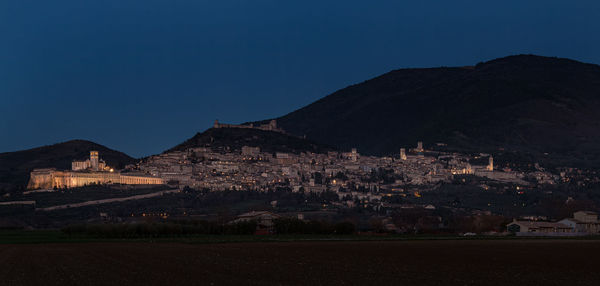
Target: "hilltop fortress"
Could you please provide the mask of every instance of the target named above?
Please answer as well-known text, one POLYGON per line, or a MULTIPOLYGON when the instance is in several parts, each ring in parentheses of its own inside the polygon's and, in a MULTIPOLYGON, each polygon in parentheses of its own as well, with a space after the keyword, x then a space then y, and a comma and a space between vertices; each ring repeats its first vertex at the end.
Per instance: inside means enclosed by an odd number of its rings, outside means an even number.
POLYGON ((253 129, 257 129, 267 131, 272 131, 276 132, 285 133, 286 132, 282 129, 277 127, 277 123, 276 120, 272 120, 268 122, 270 123, 254 126, 253 122, 247 125, 243 125, 227 124, 220 123, 216 119, 213 126, 213 128, 217 129, 220 128, 238 128, 253 129))
POLYGON ((92 184, 121 184, 144 185, 155 185, 164 184, 163 179, 142 174, 126 173, 116 172, 106 164, 103 160, 99 159, 98 151, 90 151, 90 158, 84 161, 72 161, 72 170, 68 170, 64 171, 53 168, 35 169, 30 173, 30 178, 27 189, 42 189, 79 187, 92 184))

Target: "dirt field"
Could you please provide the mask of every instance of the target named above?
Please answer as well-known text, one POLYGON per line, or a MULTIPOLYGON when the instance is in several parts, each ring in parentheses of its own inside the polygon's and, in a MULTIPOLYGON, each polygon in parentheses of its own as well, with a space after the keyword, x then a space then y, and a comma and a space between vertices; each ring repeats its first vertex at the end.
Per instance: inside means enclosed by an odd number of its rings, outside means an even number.
POLYGON ((311 242, 267 243, 186 244, 180 243, 89 243, 0 245, 0 285, 264 285, 600 285, 600 241, 570 240, 474 240, 466 241, 311 242))

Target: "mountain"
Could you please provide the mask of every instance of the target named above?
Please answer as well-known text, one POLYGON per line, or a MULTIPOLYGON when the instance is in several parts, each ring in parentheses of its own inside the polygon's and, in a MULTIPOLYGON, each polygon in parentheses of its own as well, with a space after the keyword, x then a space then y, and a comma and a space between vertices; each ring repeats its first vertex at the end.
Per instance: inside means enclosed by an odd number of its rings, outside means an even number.
POLYGON ((76 160, 84 160, 89 158, 89 151, 94 150, 99 151, 100 158, 106 161, 108 165, 121 169, 127 164, 137 162, 135 159, 121 152, 116 151, 90 141, 80 140, 74 140, 66 142, 15 152, 0 153, 0 189, 10 189, 18 187, 24 187, 27 183, 31 171, 36 168, 53 168, 71 170, 71 161, 76 160))
POLYGON ((442 142, 459 149, 476 151, 511 150, 562 161, 600 162, 600 98, 600 66, 567 59, 525 55, 516 55, 481 63, 475 66, 407 69, 395 70, 364 82, 341 89, 307 106, 276 119, 279 126, 288 132, 343 149, 357 147, 361 153, 381 155, 398 153, 400 147, 414 147, 417 141, 423 141, 426 148, 442 142))
POLYGON ((182 151, 189 148, 202 147, 210 147, 217 150, 241 150, 242 146, 260 147, 261 151, 273 153, 277 152, 296 153, 306 152, 323 153, 334 150, 334 148, 322 144, 318 144, 312 141, 278 132, 246 128, 234 128, 211 128, 202 133, 197 133, 196 135, 182 143, 164 152, 167 153, 173 151, 182 151))

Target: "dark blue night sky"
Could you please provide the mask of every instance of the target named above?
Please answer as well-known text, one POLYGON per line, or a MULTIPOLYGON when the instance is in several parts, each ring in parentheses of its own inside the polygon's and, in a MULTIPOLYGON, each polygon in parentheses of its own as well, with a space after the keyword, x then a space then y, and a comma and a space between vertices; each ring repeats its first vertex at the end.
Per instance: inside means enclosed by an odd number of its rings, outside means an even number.
POLYGON ((585 62, 600 63, 600 1, 351 1, 263 1, 259 0, 233 1, 174 0, 50 1, 7 0, 0 3, 0 152, 13 151, 75 139, 87 139, 127 153, 136 157, 158 153, 211 126, 215 118, 231 124, 280 116, 312 102, 336 90, 398 68, 472 65, 482 61, 513 54, 526 53, 573 58, 585 62))

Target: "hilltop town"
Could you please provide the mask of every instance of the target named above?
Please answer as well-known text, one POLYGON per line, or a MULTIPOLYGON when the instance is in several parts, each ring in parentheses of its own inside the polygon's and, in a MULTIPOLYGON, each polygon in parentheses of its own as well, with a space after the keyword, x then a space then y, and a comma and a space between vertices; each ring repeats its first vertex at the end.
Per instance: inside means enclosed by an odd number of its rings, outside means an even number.
MULTIPOLYGON (((527 224, 522 221, 542 221, 562 219, 583 208, 592 208, 581 189, 599 184, 598 176, 593 172, 570 168, 547 170, 538 163, 522 162, 502 154, 451 152, 444 143, 427 144, 419 141, 412 147, 398 145, 398 152, 387 156, 364 155, 356 148, 341 152, 288 134, 273 120, 266 124, 252 125, 221 124, 217 120, 212 128, 161 154, 150 156, 118 169, 108 165, 98 151, 90 150, 89 157, 72 161, 70 170, 51 168, 33 169, 26 192, 0 198, 0 205, 10 206, 31 205, 37 215, 43 212, 64 213, 66 221, 89 220, 129 221, 149 217, 165 218, 220 217, 216 208, 235 208, 241 217, 288 216, 318 220, 344 221, 354 217, 356 224, 368 229, 377 221, 378 229, 395 232, 417 231, 490 230, 500 231, 512 218, 521 219, 522 230, 537 229, 534 222, 527 224), (80 215, 76 218, 66 215, 69 209, 80 209, 80 215), (70 193, 73 198, 61 199, 57 191, 70 193), (561 200, 559 207, 551 204, 561 200), (143 204, 133 203, 143 199, 143 204)), ((565 225, 554 223, 548 230, 565 230, 565 225)))
MULTIPOLYGON (((189 148, 181 151, 172 151, 146 158, 136 164, 127 166, 126 171, 139 172, 155 177, 160 177, 166 182, 181 188, 206 189, 213 191, 236 190, 271 191, 284 188, 295 192, 318 193, 326 191, 334 192, 341 198, 347 198, 346 204, 351 205, 355 199, 367 199, 371 201, 380 201, 382 196, 397 194, 404 196, 413 196, 423 191, 435 189, 436 185, 452 182, 457 176, 468 175, 484 178, 490 181, 503 183, 525 188, 537 184, 557 184, 561 178, 538 166, 531 172, 515 171, 507 168, 501 169, 494 168, 493 156, 489 154, 470 155, 437 151, 428 151, 421 142, 415 142, 415 148, 398 148, 398 154, 382 157, 361 155, 355 147, 348 152, 329 151, 324 153, 304 152, 295 153, 281 152, 265 152, 258 146, 243 146, 239 149, 220 146, 216 148, 209 146, 189 148), (486 163, 481 165, 470 164, 474 160, 483 161, 486 163)), ((214 128, 266 128, 241 125, 222 125, 216 122, 214 128)), ((272 121, 268 128, 276 128, 276 123, 272 121)))
MULTIPOLYGON (((313 192, 334 191, 342 197, 356 195, 357 190, 367 191, 370 198, 378 198, 378 194, 384 192, 407 193, 414 188, 452 181, 454 175, 476 175, 494 180, 526 186, 530 184, 522 179, 527 175, 522 172, 494 170, 492 155, 483 154, 479 156, 490 158, 487 165, 470 165, 469 157, 459 154, 440 154, 436 157, 425 155, 427 151, 422 147, 422 143, 418 141, 418 146, 408 151, 401 147, 397 156, 389 157, 362 156, 355 148, 349 152, 303 153, 298 154, 278 152, 274 153, 262 152, 260 147, 243 146, 240 150, 215 150, 209 147, 190 148, 184 151, 175 151, 149 157, 134 165, 127 166, 126 170, 142 172, 157 177, 178 186, 218 191, 227 190, 244 190, 267 191, 288 188, 296 192, 313 192)), ((537 171, 536 176, 552 184, 556 178, 551 174, 537 171)))

